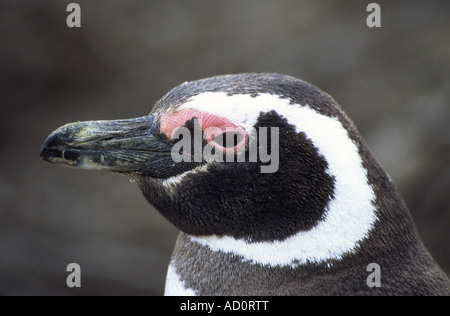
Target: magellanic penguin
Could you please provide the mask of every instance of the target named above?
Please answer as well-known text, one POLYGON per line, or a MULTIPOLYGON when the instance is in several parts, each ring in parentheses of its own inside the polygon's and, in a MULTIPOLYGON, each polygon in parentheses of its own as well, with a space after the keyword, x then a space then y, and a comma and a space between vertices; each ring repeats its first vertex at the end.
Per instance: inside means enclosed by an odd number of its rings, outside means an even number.
POLYGON ((66 125, 53 132, 45 142, 40 155, 44 160, 67 166, 108 171, 127 175, 135 179, 147 200, 168 220, 181 231, 167 272, 165 295, 450 295, 449 279, 428 253, 420 239, 408 210, 396 187, 368 149, 351 120, 331 97, 314 86, 298 79, 284 75, 263 73, 219 76, 181 84, 157 102, 151 115, 129 120, 79 122, 66 125))

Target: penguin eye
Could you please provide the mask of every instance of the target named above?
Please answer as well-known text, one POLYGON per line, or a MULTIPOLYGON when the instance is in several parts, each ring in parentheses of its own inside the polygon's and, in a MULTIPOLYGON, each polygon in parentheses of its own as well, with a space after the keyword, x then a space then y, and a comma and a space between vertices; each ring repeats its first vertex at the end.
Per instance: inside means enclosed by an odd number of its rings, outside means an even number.
POLYGON ((227 148, 233 148, 243 141, 244 137, 245 136, 238 132, 227 132, 219 135, 215 137, 213 141, 217 145, 227 148))
POLYGON ((180 137, 179 128, 188 128, 192 134, 192 137, 195 137, 195 133, 194 129, 196 122, 203 132, 203 137, 209 145, 223 152, 230 153, 236 153, 240 149, 245 146, 249 138, 244 128, 236 125, 230 120, 193 109, 186 109, 171 114, 162 118, 160 124, 160 129, 161 133, 165 134, 168 139, 172 140, 180 137))
POLYGON ((242 128, 236 127, 227 127, 224 131, 218 128, 214 128, 205 130, 206 137, 209 143, 210 144, 224 152, 236 152, 245 145, 248 139, 248 135, 246 133, 242 128))

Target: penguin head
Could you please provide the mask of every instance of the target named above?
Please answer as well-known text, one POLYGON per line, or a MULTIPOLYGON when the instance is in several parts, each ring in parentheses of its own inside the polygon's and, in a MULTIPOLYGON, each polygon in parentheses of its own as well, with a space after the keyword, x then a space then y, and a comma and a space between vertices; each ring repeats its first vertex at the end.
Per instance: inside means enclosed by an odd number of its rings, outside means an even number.
POLYGON ((236 253, 249 259, 267 264, 294 264, 306 261, 320 261, 338 258, 354 250, 368 236, 376 221, 375 193, 369 180, 367 166, 371 157, 352 122, 330 96, 308 83, 288 76, 276 74, 244 74, 221 76, 185 83, 172 90, 159 101, 149 116, 128 120, 79 122, 66 125, 51 133, 40 152, 44 160, 68 166, 109 171, 128 175, 135 179, 147 200, 174 225, 198 242, 222 251, 236 253))

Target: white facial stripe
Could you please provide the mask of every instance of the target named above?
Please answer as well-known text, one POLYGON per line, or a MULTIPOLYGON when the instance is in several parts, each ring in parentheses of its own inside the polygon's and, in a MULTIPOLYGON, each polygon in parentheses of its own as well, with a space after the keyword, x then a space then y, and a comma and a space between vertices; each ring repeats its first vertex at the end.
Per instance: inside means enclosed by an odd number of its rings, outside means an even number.
POLYGON ((168 179, 161 180, 161 182, 165 188, 171 188, 176 186, 181 182, 184 177, 184 175, 188 173, 189 172, 185 172, 185 173, 167 178, 168 179))
POLYGON ((207 170, 207 166, 205 165, 201 165, 203 166, 196 167, 195 169, 187 171, 178 175, 173 176, 163 180, 161 180, 161 184, 167 189, 172 190, 178 186, 186 175, 194 173, 203 172, 207 170))
POLYGON ((196 294, 194 290, 189 288, 186 288, 176 272, 174 267, 171 266, 173 265, 169 265, 166 278, 165 290, 164 295, 167 296, 196 296, 196 294))
POLYGON ((220 237, 214 236, 191 237, 192 240, 208 247, 212 250, 235 254, 241 256, 246 260, 256 263, 275 266, 296 265, 308 262, 322 262, 331 259, 339 259, 345 254, 353 252, 361 241, 366 237, 376 221, 376 209, 372 202, 375 201, 375 195, 368 181, 367 172, 364 168, 356 145, 348 136, 347 132, 338 119, 325 116, 318 113, 306 105, 292 105, 288 99, 282 99, 275 95, 263 94, 256 97, 241 94, 229 96, 225 93, 209 92, 198 95, 192 98, 180 107, 195 109, 226 118, 249 131, 256 123, 260 113, 274 110, 296 128, 296 132, 304 132, 313 143, 328 163, 328 173, 335 178, 334 198, 327 207, 326 218, 311 230, 298 233, 280 242, 263 242, 249 243, 241 239, 237 239, 227 236, 220 237))

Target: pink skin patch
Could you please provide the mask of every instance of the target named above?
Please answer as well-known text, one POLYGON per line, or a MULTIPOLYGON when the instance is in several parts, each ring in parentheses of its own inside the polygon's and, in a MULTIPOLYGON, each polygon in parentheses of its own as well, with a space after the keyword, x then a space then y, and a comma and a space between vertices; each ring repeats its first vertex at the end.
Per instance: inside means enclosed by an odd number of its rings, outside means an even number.
POLYGON ((170 140, 177 128, 184 127, 186 123, 194 117, 198 119, 207 142, 218 148, 224 152, 236 152, 246 144, 248 140, 248 136, 244 129, 236 125, 227 119, 192 109, 188 109, 173 113, 162 118, 160 122, 160 129, 170 140), (221 134, 231 133, 238 133, 242 136, 236 146, 232 147, 224 147, 213 140, 221 134))

